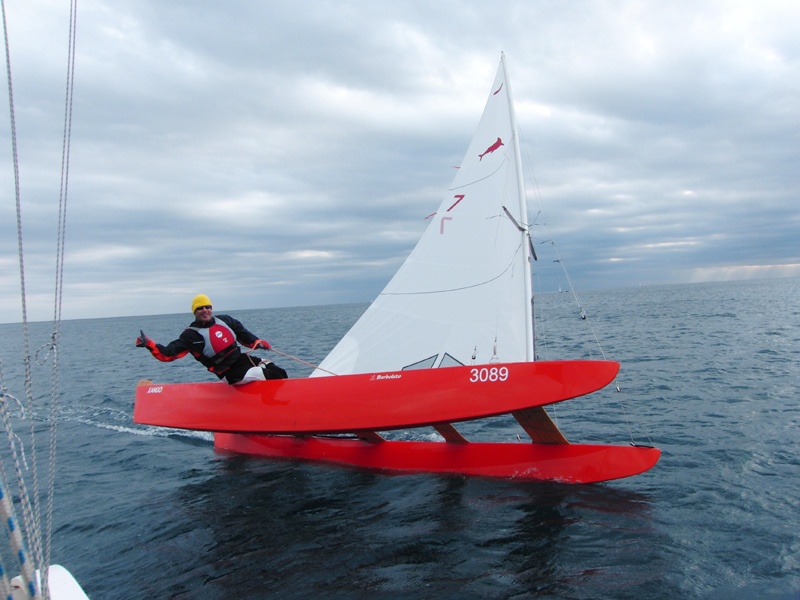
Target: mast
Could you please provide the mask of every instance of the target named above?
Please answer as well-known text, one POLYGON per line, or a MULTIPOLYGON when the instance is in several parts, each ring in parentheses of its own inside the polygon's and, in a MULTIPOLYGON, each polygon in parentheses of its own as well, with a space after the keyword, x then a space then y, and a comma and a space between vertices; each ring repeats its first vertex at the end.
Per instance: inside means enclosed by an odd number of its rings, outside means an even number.
POLYGON ((534 360, 533 323, 533 294, 532 296, 530 237, 529 231, 527 203, 522 172, 521 156, 517 123, 512 94, 505 58, 505 54, 501 51, 501 61, 507 93, 513 138, 514 157, 516 170, 519 202, 519 217, 523 224, 521 228, 523 237, 523 259, 526 266, 525 285, 525 294, 531 304, 530 310, 526 311, 526 361, 530 362, 534 360))

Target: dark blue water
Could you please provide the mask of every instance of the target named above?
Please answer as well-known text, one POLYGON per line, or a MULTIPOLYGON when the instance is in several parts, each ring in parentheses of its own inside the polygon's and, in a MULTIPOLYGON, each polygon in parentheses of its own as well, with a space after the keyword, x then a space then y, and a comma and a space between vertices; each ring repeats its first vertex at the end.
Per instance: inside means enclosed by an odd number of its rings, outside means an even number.
MULTIPOLYGON (((210 435, 178 433, 132 425, 134 388, 140 377, 165 382, 211 379, 192 358, 162 365, 132 344, 140 328, 157 341, 171 341, 189 321, 189 314, 64 322, 61 356, 61 408, 53 560, 69 568, 93 599, 352 598, 763 598, 800 599, 800 280, 790 279, 583 292, 590 322, 581 321, 570 294, 543 294, 537 301, 537 348, 541 359, 600 357, 587 325, 593 327, 609 358, 622 362, 619 393, 611 389, 560 404, 553 412, 566 436, 573 442, 620 443, 652 441, 664 454, 655 469, 633 478, 598 485, 572 486, 418 475, 392 475, 344 468, 215 454, 210 435)), ((237 317, 280 350, 318 363, 364 310, 365 304, 235 312, 237 317)), ((0 325, 0 355, 9 392, 22 397, 18 325, 0 325)), ((506 418, 461 427, 470 438, 514 441, 520 429, 506 418)), ((36 366, 37 394, 47 394, 48 368, 36 366)), ((46 342, 49 325, 32 324, 33 346, 46 342)), ((310 368, 281 359, 292 376, 306 376, 310 368)))

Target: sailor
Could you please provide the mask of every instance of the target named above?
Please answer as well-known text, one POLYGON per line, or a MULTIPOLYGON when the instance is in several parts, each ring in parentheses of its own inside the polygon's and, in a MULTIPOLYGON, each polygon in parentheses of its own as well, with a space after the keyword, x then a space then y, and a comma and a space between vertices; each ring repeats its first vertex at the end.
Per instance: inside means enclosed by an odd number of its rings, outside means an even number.
POLYGON ((213 316, 211 300, 204 294, 198 294, 192 301, 192 311, 196 320, 181 333, 180 337, 166 346, 156 343, 145 335, 142 331, 136 341, 136 347, 146 347, 155 358, 163 362, 170 362, 190 354, 221 379, 225 379, 230 385, 240 385, 254 381, 287 378, 287 372, 269 360, 262 360, 248 353, 241 352, 238 343, 253 349, 271 350, 271 346, 267 341, 259 339, 234 318, 226 315, 213 316))

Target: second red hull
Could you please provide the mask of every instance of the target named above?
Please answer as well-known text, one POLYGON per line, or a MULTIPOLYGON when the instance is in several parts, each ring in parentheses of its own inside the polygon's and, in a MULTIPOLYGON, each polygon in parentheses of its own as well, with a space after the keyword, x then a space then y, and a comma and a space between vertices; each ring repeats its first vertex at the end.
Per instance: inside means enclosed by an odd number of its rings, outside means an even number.
POLYGON ((660 450, 646 447, 564 444, 509 443, 462 443, 399 441, 370 442, 354 439, 232 434, 216 433, 214 446, 217 450, 277 458, 319 461, 372 469, 405 472, 420 472, 581 484, 612 480, 639 474, 653 467, 660 457, 660 450))

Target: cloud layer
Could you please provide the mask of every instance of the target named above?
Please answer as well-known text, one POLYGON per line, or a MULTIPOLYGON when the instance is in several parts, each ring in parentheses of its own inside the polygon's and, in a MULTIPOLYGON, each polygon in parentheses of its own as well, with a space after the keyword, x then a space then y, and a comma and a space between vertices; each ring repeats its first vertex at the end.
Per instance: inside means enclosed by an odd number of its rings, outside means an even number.
MULTIPOLYGON (((67 227, 64 318, 188 312, 192 295, 207 292, 220 310, 367 301, 375 297, 410 251, 454 174, 480 115, 502 50, 508 59, 527 162, 536 177, 528 182, 532 220, 542 252, 553 238, 578 288, 800 275, 800 219, 797 207, 800 155, 800 7, 791 2, 681 2, 662 5, 633 2, 407 2, 390 5, 366 1, 280 3, 93 0, 79 3, 67 227)), ((67 53, 68 7, 50 0, 32 0, 7 8, 19 151, 28 318, 47 319, 52 313, 67 53)), ((5 200, 0 207, 0 321, 20 320, 19 274, 8 117, 0 127, 8 143, 0 174, 5 200)), ((547 276, 544 286, 554 290, 560 280, 547 276)))

